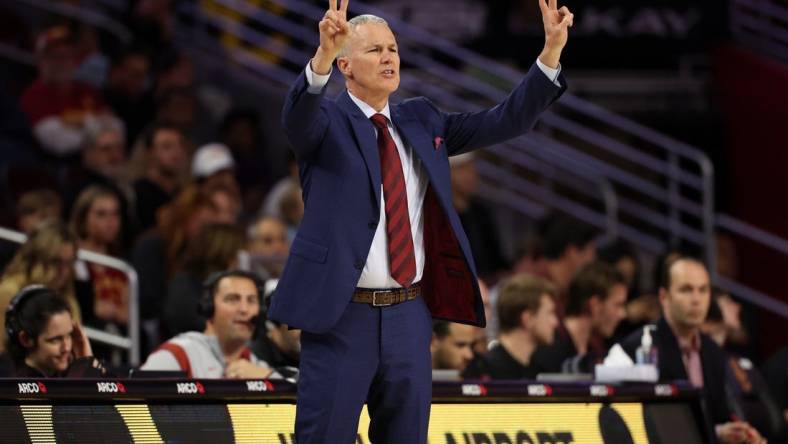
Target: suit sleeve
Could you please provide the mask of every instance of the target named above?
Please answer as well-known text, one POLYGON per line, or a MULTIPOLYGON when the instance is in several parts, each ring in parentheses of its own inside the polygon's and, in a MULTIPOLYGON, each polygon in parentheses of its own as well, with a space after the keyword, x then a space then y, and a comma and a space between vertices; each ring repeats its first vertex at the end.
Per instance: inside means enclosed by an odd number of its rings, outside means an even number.
POLYGON ((303 161, 308 161, 315 153, 319 147, 329 127, 329 121, 324 103, 325 87, 318 94, 309 92, 309 84, 306 77, 305 71, 302 71, 292 86, 286 98, 282 113, 282 123, 297 159, 303 161))
POLYGON ((532 129, 541 113, 566 90, 566 81, 561 74, 558 79, 559 86, 552 81, 534 64, 520 83, 507 97, 504 101, 492 108, 483 111, 464 113, 442 113, 444 136, 449 156, 496 144, 519 136, 532 129))

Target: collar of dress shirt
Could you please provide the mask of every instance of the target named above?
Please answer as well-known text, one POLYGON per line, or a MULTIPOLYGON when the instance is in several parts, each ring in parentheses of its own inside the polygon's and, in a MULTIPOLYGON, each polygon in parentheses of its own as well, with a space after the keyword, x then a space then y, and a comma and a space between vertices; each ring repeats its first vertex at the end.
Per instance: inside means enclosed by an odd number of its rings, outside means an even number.
POLYGON ((690 338, 677 338, 678 340, 679 346, 683 353, 687 354, 691 352, 699 352, 701 344, 699 332, 695 332, 690 338))
POLYGON ((360 99, 355 96, 348 90, 348 93, 351 99, 359 108, 364 114, 367 118, 371 118, 374 114, 382 114, 386 117, 389 122, 391 122, 390 111, 388 101, 382 110, 378 112, 372 107, 360 99))

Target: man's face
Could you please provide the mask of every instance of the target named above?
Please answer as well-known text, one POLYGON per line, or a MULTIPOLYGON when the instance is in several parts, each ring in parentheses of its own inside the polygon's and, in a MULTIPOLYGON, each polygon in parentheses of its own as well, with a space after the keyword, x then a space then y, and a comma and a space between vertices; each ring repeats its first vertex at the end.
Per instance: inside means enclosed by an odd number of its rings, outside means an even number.
POLYGON ((698 329, 704 321, 711 301, 710 278, 705 266, 697 262, 689 260, 680 260, 672 264, 670 271, 670 288, 660 290, 660 301, 666 317, 677 327, 688 330, 698 329))
POLYGON ((94 145, 84 151, 84 162, 85 166, 109 178, 116 179, 123 169, 125 165, 125 156, 124 149, 125 141, 123 136, 119 131, 112 130, 105 131, 98 136, 94 145))
POLYGON ((71 315, 64 311, 51 316, 46 326, 39 336, 35 340, 35 345, 27 358, 33 363, 34 367, 49 375, 66 370, 71 362, 73 324, 71 315))
POLYGON ((341 57, 338 62, 340 69, 347 80, 348 89, 357 97, 369 103, 384 99, 397 90, 399 83, 399 75, 400 61, 396 39, 388 26, 380 23, 367 23, 356 26, 348 42, 349 51, 346 57, 341 57))
POLYGON ((536 313, 531 314, 528 324, 528 329, 539 345, 548 345, 553 343, 555 330, 558 325, 558 319, 556 313, 556 306, 554 300, 547 294, 542 295, 540 305, 536 313))
POLYGON ((86 233, 88 239, 104 245, 113 243, 118 237, 120 230, 121 221, 119 204, 117 198, 110 196, 101 196, 96 199, 90 207, 86 219, 86 233))
POLYGON ((150 154, 152 162, 164 175, 171 176, 175 176, 180 174, 186 169, 187 155, 181 134, 177 131, 170 129, 160 129, 154 136, 150 154))
POLYGON ((434 334, 431 343, 431 352, 433 356, 433 369, 453 369, 462 372, 473 358, 472 346, 473 346, 476 328, 465 324, 449 323, 449 334, 439 340, 434 334))
POLYGON ((215 309, 213 317, 209 321, 212 325, 220 342, 242 343, 250 340, 255 328, 256 318, 259 314, 260 308, 258 290, 253 281, 244 277, 225 277, 218 283, 214 298, 215 309))
POLYGON ((627 289, 623 284, 615 284, 608 292, 607 297, 603 300, 593 296, 590 302, 591 317, 594 330, 605 338, 610 338, 613 334, 617 326, 626 316, 626 311, 627 289))

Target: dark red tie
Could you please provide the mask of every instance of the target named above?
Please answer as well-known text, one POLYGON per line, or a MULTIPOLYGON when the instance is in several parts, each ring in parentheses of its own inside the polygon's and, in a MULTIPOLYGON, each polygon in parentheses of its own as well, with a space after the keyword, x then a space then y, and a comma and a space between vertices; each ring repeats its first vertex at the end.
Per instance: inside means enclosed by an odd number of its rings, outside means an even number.
POLYGON ((389 132, 387 124, 387 118, 381 114, 375 114, 370 118, 378 130, 377 139, 381 165, 382 184, 385 203, 386 229, 388 240, 388 251, 391 276, 404 287, 408 287, 414 280, 416 273, 416 266, 407 198, 407 193, 401 161, 394 141, 389 132))

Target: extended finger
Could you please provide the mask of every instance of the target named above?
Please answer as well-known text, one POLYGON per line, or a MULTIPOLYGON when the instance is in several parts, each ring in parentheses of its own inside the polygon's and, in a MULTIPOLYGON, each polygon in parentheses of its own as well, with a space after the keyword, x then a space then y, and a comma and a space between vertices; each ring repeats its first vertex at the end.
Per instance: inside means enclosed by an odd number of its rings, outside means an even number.
POLYGON ((329 0, 329 11, 336 11, 337 9, 337 0, 329 0))
POLYGON ((349 2, 349 0, 341 0, 341 4, 340 11, 344 16, 346 16, 349 2))
POLYGON ((540 10, 542 11, 543 15, 548 9, 547 1, 545 0, 539 0, 539 4, 540 10))
POLYGON ((557 0, 549 0, 549 8, 552 10, 557 10, 557 0))
POLYGON ((559 26, 564 26, 571 27, 573 24, 573 14, 569 13, 571 14, 566 15, 560 23, 559 26))
POLYGON ((319 23, 319 28, 322 33, 329 34, 329 35, 333 34, 332 30, 334 27, 329 20, 325 19, 319 23))

